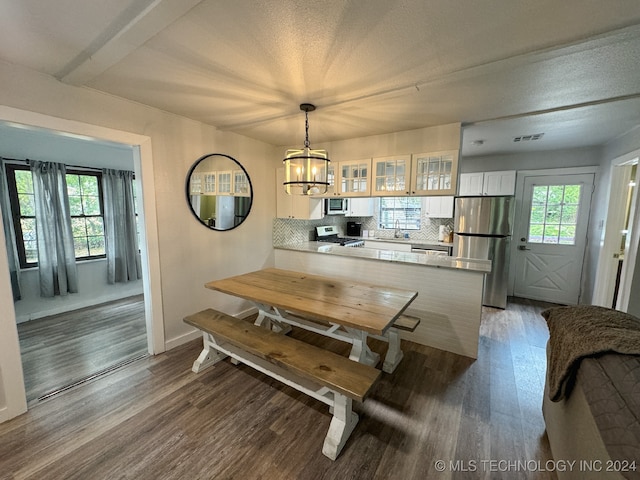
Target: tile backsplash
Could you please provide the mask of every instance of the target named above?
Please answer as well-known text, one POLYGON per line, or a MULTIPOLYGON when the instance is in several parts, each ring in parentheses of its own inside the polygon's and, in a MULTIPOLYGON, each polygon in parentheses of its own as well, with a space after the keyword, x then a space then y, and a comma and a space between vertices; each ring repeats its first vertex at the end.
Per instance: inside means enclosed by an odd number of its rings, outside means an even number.
MULTIPOLYGON (((394 238, 394 229, 380 229, 378 223, 376 214, 372 217, 346 217, 342 215, 329 215, 319 220, 303 220, 279 218, 273 219, 273 245, 280 245, 303 242, 315 239, 315 226, 336 225, 341 236, 345 236, 347 221, 363 222, 363 230, 374 231, 376 237, 385 238, 394 238)), ((439 226, 446 225, 453 229, 453 219, 430 218, 423 214, 421 221, 421 230, 408 230, 403 232, 408 232, 411 239, 427 241, 438 241, 439 226)))

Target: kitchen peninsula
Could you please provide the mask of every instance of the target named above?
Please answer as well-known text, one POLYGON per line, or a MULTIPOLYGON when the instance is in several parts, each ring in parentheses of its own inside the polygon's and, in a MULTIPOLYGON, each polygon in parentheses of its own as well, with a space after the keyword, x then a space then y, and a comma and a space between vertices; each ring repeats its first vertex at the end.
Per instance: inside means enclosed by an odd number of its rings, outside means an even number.
POLYGON ((370 248, 353 248, 310 241, 275 246, 275 268, 286 269, 339 278, 365 281, 375 284, 418 291, 418 295, 406 313, 423 319, 414 333, 402 332, 402 338, 418 343, 473 358, 477 358, 484 275, 491 271, 491 262, 487 260, 468 259, 370 248))

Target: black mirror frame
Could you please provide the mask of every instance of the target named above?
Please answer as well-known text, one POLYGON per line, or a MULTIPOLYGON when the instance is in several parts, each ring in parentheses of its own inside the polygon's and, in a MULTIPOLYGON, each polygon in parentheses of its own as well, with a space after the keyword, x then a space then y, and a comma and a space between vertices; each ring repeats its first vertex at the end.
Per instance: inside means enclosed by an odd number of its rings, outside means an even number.
POLYGON ((185 191, 187 203, 191 212, 201 225, 205 226, 207 229, 222 232, 233 230, 243 224, 251 211, 254 196, 252 183, 249 174, 242 164, 232 157, 228 155, 220 153, 210 153, 202 156, 196 160, 189 170, 186 177, 185 191), (249 206, 243 220, 233 227, 225 229, 217 229, 204 222, 194 210, 191 203, 190 186, 191 177, 194 171, 201 162, 207 158, 212 157, 213 156, 222 156, 234 162, 244 173, 248 182, 250 194, 250 201, 249 206))

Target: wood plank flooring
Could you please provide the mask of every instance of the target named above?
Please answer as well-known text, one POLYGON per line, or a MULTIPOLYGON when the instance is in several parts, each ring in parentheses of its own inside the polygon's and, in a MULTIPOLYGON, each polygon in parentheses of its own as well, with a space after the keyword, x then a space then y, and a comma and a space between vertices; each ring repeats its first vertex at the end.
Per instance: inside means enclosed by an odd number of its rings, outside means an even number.
POLYGON ((18 324, 18 331, 28 402, 32 402, 47 393, 73 383, 107 368, 143 354, 147 353, 147 344, 143 295, 137 296, 18 324))
MULTIPOLYGON (((356 407, 361 419, 339 458, 334 463, 320 453, 331 418, 325 405, 247 367, 222 362, 196 375, 190 369, 202 346, 198 340, 157 356, 146 358, 35 406, 26 414, 0 425, 0 478, 19 479, 272 479, 519 479, 555 479, 555 473, 533 468, 551 458, 541 411, 545 366, 546 325, 539 312, 549 305, 512 298, 506 311, 485 308, 482 319, 479 358, 475 360, 404 341, 405 358, 393 374, 383 374, 366 402, 356 407), (504 462, 528 462, 529 468, 510 468, 504 462), (438 460, 443 460, 444 469, 440 472, 438 460)), ((346 344, 294 328, 292 336, 346 354, 346 344)), ((382 353, 387 344, 371 342, 372 349, 382 353)))

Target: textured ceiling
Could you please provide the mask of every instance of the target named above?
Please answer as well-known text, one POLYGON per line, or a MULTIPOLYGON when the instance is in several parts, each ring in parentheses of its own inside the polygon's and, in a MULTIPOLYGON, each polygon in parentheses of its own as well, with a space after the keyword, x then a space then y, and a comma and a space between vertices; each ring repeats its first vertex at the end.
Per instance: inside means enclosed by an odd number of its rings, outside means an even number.
POLYGON ((276 145, 290 146, 302 143, 304 118, 297 105, 311 101, 319 108, 309 116, 311 144, 457 122, 465 124, 463 156, 600 145, 640 124, 640 3, 636 0, 587 1, 581 0, 329 0, 109 0, 98 2, 82 0, 0 0, 0 58, 54 76, 65 83, 92 88, 159 108, 276 145), (540 141, 514 144, 513 136, 544 132, 540 141), (485 140, 482 146, 473 146, 472 140, 485 140))

